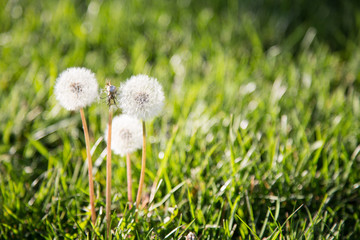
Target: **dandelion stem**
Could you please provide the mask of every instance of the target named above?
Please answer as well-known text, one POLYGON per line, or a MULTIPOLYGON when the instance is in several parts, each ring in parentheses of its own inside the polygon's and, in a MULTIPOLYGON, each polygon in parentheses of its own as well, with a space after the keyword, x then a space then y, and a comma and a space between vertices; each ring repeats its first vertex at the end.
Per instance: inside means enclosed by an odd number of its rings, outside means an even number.
POLYGON ((107 239, 111 239, 110 229, 111 217, 110 213, 111 207, 111 141, 112 121, 112 110, 110 106, 109 111, 108 130, 108 135, 107 144, 108 142, 107 149, 107 155, 106 172, 107 170, 106 179, 106 213, 107 231, 107 239))
POLYGON ((91 211, 91 217, 93 225, 95 226, 96 220, 96 216, 94 202, 95 201, 94 192, 93 178, 92 171, 92 163, 90 149, 90 145, 88 129, 85 117, 83 108, 80 109, 81 118, 83 126, 84 133, 86 146, 87 155, 88 165, 89 188, 90 199, 91 211))
POLYGON ((142 123, 143 135, 143 140, 142 157, 142 162, 140 179, 139 183, 139 187, 136 200, 136 208, 139 208, 139 205, 141 197, 144 180, 145 175, 146 163, 146 131, 145 122, 143 119, 142 123))
POLYGON ((127 153, 126 156, 127 172, 127 179, 128 195, 128 200, 130 204, 130 210, 132 207, 133 200, 132 197, 132 185, 131 172, 131 168, 130 153, 127 153))

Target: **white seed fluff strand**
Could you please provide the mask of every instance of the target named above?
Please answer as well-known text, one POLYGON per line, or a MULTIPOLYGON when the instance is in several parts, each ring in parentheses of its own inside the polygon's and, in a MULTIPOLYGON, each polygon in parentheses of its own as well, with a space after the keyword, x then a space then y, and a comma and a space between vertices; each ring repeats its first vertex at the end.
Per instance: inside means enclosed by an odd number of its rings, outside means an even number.
MULTIPOLYGON (((138 149, 142 148, 142 127, 141 122, 137 119, 133 117, 128 115, 123 114, 113 118, 112 125, 112 135, 111 148, 114 152, 116 154, 123 156, 127 154, 127 153, 131 153, 138 149)), ((107 142, 107 128, 105 132, 105 138, 107 142)))
POLYGON ((163 107, 165 98, 164 93, 162 87, 155 78, 152 78, 146 75, 137 75, 133 76, 120 86, 120 106, 126 114, 131 115, 139 119, 144 120, 149 120, 158 115, 161 111, 163 107))
POLYGON ((63 107, 68 110, 73 111, 78 110, 87 106, 88 106, 97 99, 99 95, 98 88, 98 84, 94 73, 89 70, 85 68, 73 67, 74 68, 69 68, 62 72, 57 79, 56 82, 54 91, 56 98, 63 107))

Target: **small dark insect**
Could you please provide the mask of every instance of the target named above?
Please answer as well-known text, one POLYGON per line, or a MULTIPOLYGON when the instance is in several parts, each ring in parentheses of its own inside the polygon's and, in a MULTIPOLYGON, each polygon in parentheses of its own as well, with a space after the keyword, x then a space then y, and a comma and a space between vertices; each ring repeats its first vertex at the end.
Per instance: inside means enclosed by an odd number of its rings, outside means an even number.
POLYGON ((105 89, 101 92, 105 92, 106 94, 107 95, 101 98, 107 98, 107 102, 108 106, 114 105, 118 107, 117 105, 117 101, 118 93, 117 88, 113 85, 111 85, 111 82, 106 83, 105 89))

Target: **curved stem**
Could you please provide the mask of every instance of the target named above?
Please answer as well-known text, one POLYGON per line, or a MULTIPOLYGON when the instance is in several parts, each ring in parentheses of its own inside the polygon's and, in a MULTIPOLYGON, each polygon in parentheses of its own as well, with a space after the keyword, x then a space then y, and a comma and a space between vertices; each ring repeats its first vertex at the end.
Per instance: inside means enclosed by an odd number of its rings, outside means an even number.
POLYGON ((108 129, 107 149, 107 156, 106 169, 107 173, 106 174, 106 212, 107 232, 107 239, 111 239, 110 229, 111 217, 110 213, 111 209, 111 142, 112 122, 112 110, 113 109, 109 108, 109 112, 108 129))
POLYGON ((86 121, 83 108, 81 108, 80 111, 83 128, 85 139, 86 148, 88 164, 88 168, 89 186, 90 203, 91 207, 91 217, 93 225, 95 226, 96 220, 96 216, 94 203, 95 199, 94 194, 93 177, 92 172, 92 163, 90 150, 90 146, 89 135, 86 121))
POLYGON ((136 200, 136 208, 139 208, 139 205, 141 197, 144 180, 145 175, 146 163, 146 131, 145 122, 143 119, 142 123, 143 135, 143 140, 142 157, 142 162, 140 179, 139 183, 139 187, 136 200))
POLYGON ((130 210, 132 207, 133 200, 132 197, 132 185, 131 172, 131 168, 130 153, 127 153, 126 156, 127 172, 127 179, 128 195, 128 200, 130 204, 130 210))

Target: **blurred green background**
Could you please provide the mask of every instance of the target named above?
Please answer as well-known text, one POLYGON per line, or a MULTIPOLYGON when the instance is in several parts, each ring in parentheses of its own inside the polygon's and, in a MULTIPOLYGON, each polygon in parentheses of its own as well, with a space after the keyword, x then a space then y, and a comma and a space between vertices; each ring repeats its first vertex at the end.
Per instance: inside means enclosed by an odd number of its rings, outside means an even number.
MULTIPOLYGON (((359 123, 360 111, 359 91, 360 83, 360 1, 261 0, 251 1, 201 1, 189 0, 167 1, 50 1, 0 1, 0 238, 15 238, 80 239, 104 234, 105 171, 103 150, 107 147, 102 139, 107 120, 107 106, 101 101, 86 109, 92 145, 96 143, 93 154, 98 220, 95 235, 89 222, 86 154, 79 113, 62 110, 53 95, 53 87, 59 73, 69 67, 82 66, 94 71, 102 88, 108 79, 117 86, 132 75, 142 73, 156 77, 163 86, 167 100, 163 115, 148 123, 149 139, 145 197, 150 198, 148 213, 139 217, 138 224, 133 224, 133 214, 126 210, 126 179, 124 159, 114 155, 113 202, 113 231, 117 238, 181 239, 191 231, 200 239, 254 239, 268 237, 292 239, 356 239, 360 237, 359 213, 360 195, 359 123), (150 193, 155 184, 160 185, 153 199, 150 193)), ((135 195, 140 169, 140 152, 133 155, 133 182, 135 195)))

